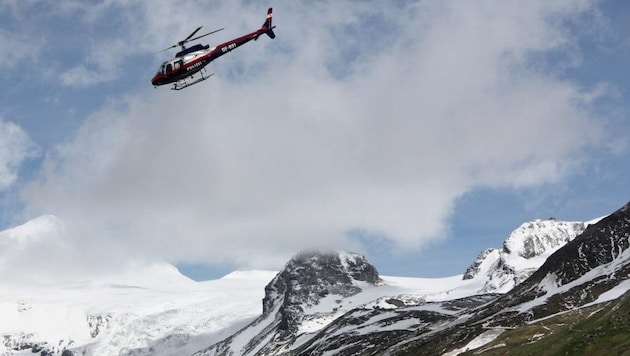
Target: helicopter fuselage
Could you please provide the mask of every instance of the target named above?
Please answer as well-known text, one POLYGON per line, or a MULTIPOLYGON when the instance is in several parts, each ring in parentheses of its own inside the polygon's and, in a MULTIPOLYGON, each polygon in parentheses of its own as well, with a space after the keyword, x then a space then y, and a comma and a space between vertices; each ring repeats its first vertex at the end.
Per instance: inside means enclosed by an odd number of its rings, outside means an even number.
MULTIPOLYGON (((184 49, 176 54, 175 58, 164 62, 160 67, 158 71, 152 79, 151 82, 155 87, 166 84, 175 83, 173 89, 183 88, 189 85, 181 82, 187 79, 203 69, 207 65, 216 59, 245 44, 252 40, 257 40, 261 35, 266 34, 271 38, 275 37, 271 23, 271 9, 269 9, 266 21, 260 29, 210 48, 209 45, 204 45, 198 44, 189 48, 184 49)), ((202 77, 202 80, 206 78, 202 77)))
POLYGON ((184 55, 178 56, 171 60, 164 62, 160 67, 158 71, 152 80, 152 84, 156 86, 173 83, 191 76, 199 71, 217 57, 211 59, 210 54, 213 51, 207 46, 198 45, 202 48, 189 52, 184 55))

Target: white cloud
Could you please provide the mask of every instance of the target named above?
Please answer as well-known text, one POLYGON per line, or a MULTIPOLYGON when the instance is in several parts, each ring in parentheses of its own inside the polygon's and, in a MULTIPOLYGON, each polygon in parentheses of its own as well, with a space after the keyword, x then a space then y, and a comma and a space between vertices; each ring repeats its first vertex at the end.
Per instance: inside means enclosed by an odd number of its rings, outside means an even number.
MULTIPOLYGON (((444 234, 456 198, 476 187, 527 187, 560 180, 578 164, 584 149, 599 143, 601 133, 589 112, 590 92, 552 75, 536 61, 549 52, 576 51, 574 40, 560 19, 579 16, 589 5, 572 1, 488 2, 467 3, 442 1, 414 3, 408 9, 377 2, 338 3, 330 1, 319 4, 290 2, 275 5, 276 40, 263 38, 217 60, 213 65, 216 77, 179 93, 162 88, 148 91, 109 106, 88 118, 74 141, 65 144, 48 157, 42 183, 34 183, 23 193, 30 210, 55 214, 125 248, 172 260, 228 262, 261 266, 280 263, 299 249, 314 247, 360 247, 345 234, 355 228, 388 238, 403 247, 418 247, 444 234), (377 19, 388 25, 381 34, 368 26, 377 19)), ((265 11, 251 15, 252 5, 242 12, 251 31, 261 23, 265 11)), ((195 21, 174 15, 182 29, 204 16, 199 10, 191 14, 195 21)), ((160 13, 168 3, 151 5, 152 14, 160 13)), ((238 6, 231 3, 215 12, 238 6)))
POLYGON ((0 191, 8 188, 17 180, 19 168, 25 159, 32 157, 36 154, 36 148, 28 136, 21 127, 11 122, 0 119, 0 191))

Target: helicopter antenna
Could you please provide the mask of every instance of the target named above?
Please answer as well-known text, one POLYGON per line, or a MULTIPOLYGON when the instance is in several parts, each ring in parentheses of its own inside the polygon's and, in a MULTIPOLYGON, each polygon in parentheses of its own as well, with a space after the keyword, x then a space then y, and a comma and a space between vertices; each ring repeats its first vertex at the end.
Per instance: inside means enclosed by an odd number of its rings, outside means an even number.
POLYGON ((158 53, 166 51, 170 49, 175 48, 180 45, 182 51, 186 49, 185 44, 188 42, 194 41, 201 38, 206 36, 220 31, 224 29, 225 28, 221 28, 204 34, 196 37, 192 38, 203 26, 199 26, 199 27, 183 40, 179 41, 178 43, 171 46, 163 50, 158 52, 158 53))

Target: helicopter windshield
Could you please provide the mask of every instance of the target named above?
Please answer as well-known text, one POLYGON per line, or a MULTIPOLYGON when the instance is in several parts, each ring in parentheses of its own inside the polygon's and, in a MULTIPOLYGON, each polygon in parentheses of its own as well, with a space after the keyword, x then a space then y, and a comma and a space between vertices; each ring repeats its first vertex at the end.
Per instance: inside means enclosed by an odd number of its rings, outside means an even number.
POLYGON ((178 69, 182 67, 183 63, 180 59, 179 61, 174 62, 170 61, 164 62, 160 67, 157 73, 160 74, 167 74, 171 72, 175 69, 178 69))
POLYGON ((166 64, 169 62, 164 62, 160 67, 158 70, 157 74, 164 74, 165 72, 166 64))

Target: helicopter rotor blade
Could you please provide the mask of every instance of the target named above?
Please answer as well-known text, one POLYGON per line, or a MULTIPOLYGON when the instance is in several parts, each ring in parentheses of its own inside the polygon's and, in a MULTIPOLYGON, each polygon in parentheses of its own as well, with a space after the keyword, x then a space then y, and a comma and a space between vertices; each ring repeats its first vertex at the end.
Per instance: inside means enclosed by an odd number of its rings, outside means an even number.
POLYGON ((220 28, 222 29, 215 30, 199 36, 188 40, 185 42, 193 41, 201 38, 206 36, 220 31, 224 29, 225 28, 220 28))
POLYGON ((173 48, 175 48, 179 45, 178 44, 174 44, 176 45, 173 45, 169 47, 159 51, 155 52, 156 54, 164 52, 169 50, 173 48))
POLYGON ((181 45, 189 41, 189 39, 197 33, 203 26, 200 26, 195 30, 188 36, 183 40, 179 42, 179 45, 181 45))
POLYGON ((156 54, 159 53, 175 48, 179 46, 183 46, 185 43, 193 41, 201 38, 206 36, 220 31, 224 29, 225 28, 221 28, 217 30, 212 31, 196 37, 194 38, 190 38, 194 35, 204 26, 200 26, 187 37, 186 39, 182 40, 175 44, 171 46, 160 51, 156 52, 156 54))

